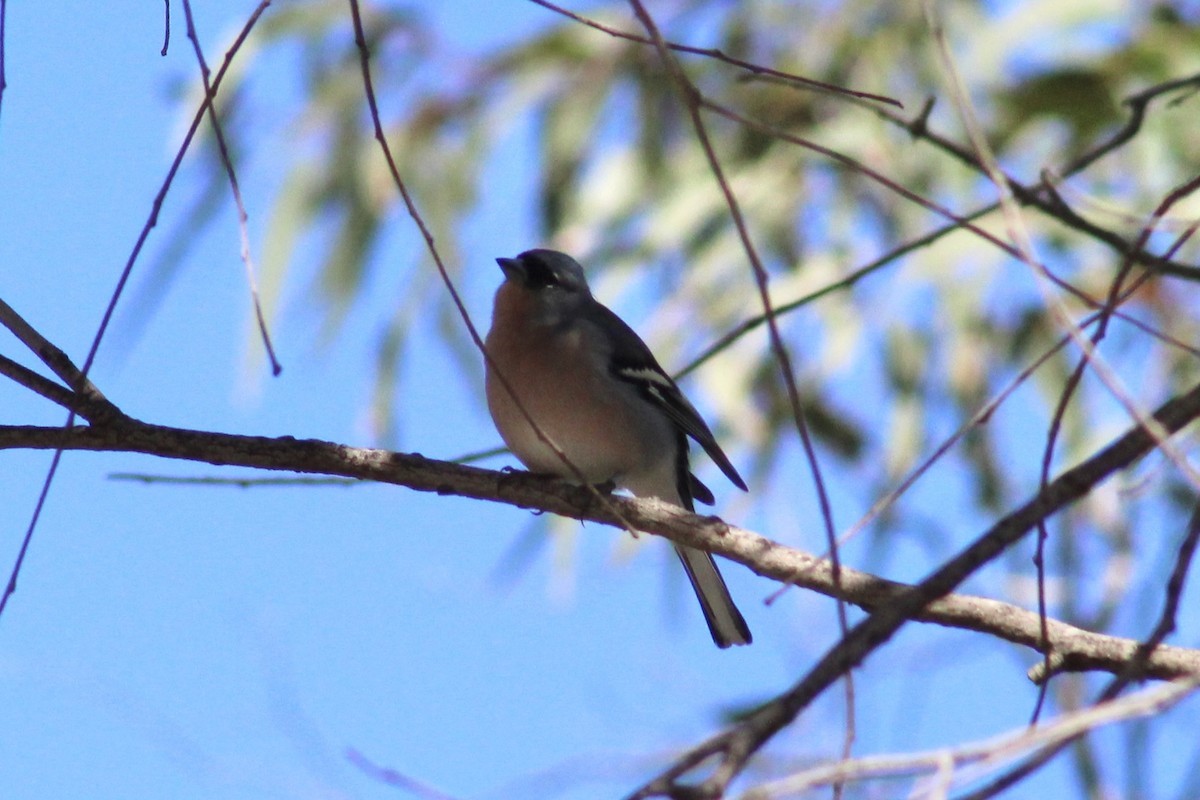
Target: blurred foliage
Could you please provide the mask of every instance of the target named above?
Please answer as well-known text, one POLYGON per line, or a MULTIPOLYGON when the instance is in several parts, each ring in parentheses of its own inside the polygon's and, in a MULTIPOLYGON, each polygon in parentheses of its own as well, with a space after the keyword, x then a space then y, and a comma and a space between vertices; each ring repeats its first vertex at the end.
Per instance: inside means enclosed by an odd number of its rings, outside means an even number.
MULTIPOLYGON (((488 52, 462 53, 431 27, 419 4, 375 3, 364 9, 384 127, 402 174, 455 280, 465 280, 462 228, 490 189, 484 177, 513 155, 513 130, 531 126, 523 163, 531 165, 532 205, 511 208, 511 216, 538 220, 538 244, 570 250, 587 266, 606 301, 629 288, 651 306, 644 329, 666 364, 677 366, 762 311, 742 244, 685 111, 653 47, 603 33, 546 10, 543 24, 488 52)), ((775 303, 792 305, 779 323, 797 364, 805 409, 824 458, 834 459, 864 510, 1063 336, 1029 267, 963 229, 889 261, 886 255, 946 224, 946 220, 854 168, 711 113, 704 119, 768 272, 775 303)), ((422 246, 379 258, 389 229, 410 225, 374 140, 348 14, 343 0, 286 3, 265 16, 222 103, 237 142, 250 143, 257 119, 244 88, 260 58, 287 50, 299 66, 303 102, 283 124, 287 170, 272 211, 262 262, 267 297, 277 297, 300 253, 323 247, 316 288, 332 332, 380 272, 405 261, 403 303, 380 327, 377 401, 387 419, 408 331, 432 314, 473 381, 480 364, 422 246)), ((1200 9, 1184 3, 1107 0, 1033 0, 999 3, 940 2, 945 30, 985 132, 1007 173, 1027 186, 1094 149, 1127 122, 1131 94, 1200 72, 1200 9)), ((935 101, 928 128, 966 147, 967 141, 918 3, 682 0, 651 5, 667 38, 796 75, 899 99, 902 120, 915 120, 928 97, 935 101)), ((996 188, 956 158, 880 113, 880 105, 760 76, 715 58, 676 54, 703 95, 752 119, 847 155, 909 190, 964 215, 995 202, 996 188)), ((898 531, 912 536, 945 513, 991 518, 1035 490, 1050 421, 1079 355, 1070 345, 1050 356, 1030 381, 944 458, 964 492, 955 498, 917 491, 878 517, 871 542, 898 531)), ((1169 190, 1200 173, 1195 84, 1154 100, 1136 137, 1056 187, 1063 200, 1089 221, 1132 241, 1169 190)), ((1048 552, 1062 581, 1055 596, 1067 621, 1107 630, 1123 596, 1137 591, 1141 607, 1159 584, 1106 583, 1103 591, 1083 573, 1082 549, 1123 557, 1137 534, 1113 505, 1154 500, 1170 511, 1162 539, 1175 541, 1192 496, 1158 459, 1134 478, 1113 484, 1059 518, 1062 541, 1048 552)), ((803 477, 768 475, 795 455, 797 436, 776 365, 759 326, 691 374, 688 387, 719 420, 722 440, 783 492, 795 493, 803 477)), ((1116 319, 1099 350, 1143 406, 1153 407, 1199 375, 1195 354, 1116 319)), ((1104 298, 1123 261, 1113 248, 1034 209, 1022 215, 1039 256, 1054 274, 1094 297, 1104 298)), ((1067 410, 1054 466, 1073 464, 1130 423, 1105 387, 1089 373, 1067 410)), ((1153 278, 1122 310, 1186 345, 1199 342, 1195 286, 1183 278, 1153 278)), ((1200 208, 1191 196, 1173 208, 1150 247, 1161 253, 1200 208)), ((621 31, 642 33, 626 4, 590 5, 587 16, 621 31)), ((1010 235, 999 212, 977 222, 1003 239, 1010 235)), ((1059 296, 1078 320, 1089 310, 1061 290, 1059 296)), ((1027 552, 1009 564, 1015 574, 1029 574, 1027 552)), ((1175 259, 1194 262, 1197 247, 1186 246, 1175 259)), ((472 253, 474 264, 501 253, 472 253)), ((212 182, 224 180, 213 160, 212 182)))
MULTIPOLYGON (((538 219, 539 242, 575 251, 595 275, 638 284, 674 323, 648 331, 664 354, 695 353, 761 310, 740 242, 683 108, 652 47, 604 33, 547 11, 544 25, 489 53, 457 53, 414 4, 367 5, 366 28, 385 128, 401 172, 455 279, 462 279, 461 227, 480 201, 482 178, 518 120, 532 121, 537 207, 511 210, 538 219)), ((809 416, 826 451, 860 468, 875 493, 892 483, 948 431, 930 426, 950 413, 962 423, 1060 335, 1026 266, 964 230, 848 281, 859 266, 943 225, 946 221, 849 166, 711 114, 706 122, 771 277, 774 300, 781 305, 836 284, 837 289, 791 310, 781 323, 800 366, 809 416)), ((973 101, 1006 171, 1027 184, 1093 148, 1127 120, 1123 97, 1200 69, 1200 29, 1195 10, 1165 3, 1031 1, 1011 4, 943 3, 944 22, 973 101)), ((258 60, 286 48, 299 68, 304 103, 284 123, 287 168, 270 219, 261 261, 268 302, 277 297, 300 253, 322 252, 316 287, 331 333, 381 270, 396 270, 396 258, 377 257, 390 227, 409 224, 372 135, 348 13, 340 0, 285 4, 265 16, 223 94, 222 108, 236 143, 253 141, 248 128, 259 120, 245 90, 258 60)), ((937 100, 928 127, 956 142, 966 143, 918 7, 868 2, 728 3, 694 0, 655 10, 668 37, 771 68, 900 99, 913 120, 928 97, 937 100)), ((977 173, 862 102, 755 75, 714 58, 679 54, 688 75, 706 96, 755 120, 838 151, 960 214, 986 206, 997 194, 977 173)), ((1189 122, 1199 101, 1185 88, 1155 103, 1136 138, 1059 187, 1060 194, 1088 219, 1131 239, 1166 191, 1196 173, 1200 147, 1189 122)), ((784 394, 760 328, 697 372, 730 437, 765 463, 795 440, 784 394)), ((407 333, 422 315, 433 313, 471 375, 479 362, 424 252, 412 250, 402 306, 380 325, 378 402, 388 405, 407 333)), ((1014 449, 983 427, 969 436, 959 454, 974 473, 976 503, 995 511, 1015 500, 1005 478, 1037 443, 1076 356, 1068 347, 1036 375, 1042 411, 1022 424, 1032 438, 1014 449)), ((1112 249, 1034 210, 1023 217, 1048 268, 1083 291, 1102 298, 1122 260, 1112 249)), ((1117 322, 1102 350, 1149 405, 1196 373, 1194 356, 1117 322)), ((1124 309, 1184 342, 1197 340, 1192 285, 1170 278, 1149 283, 1124 309)), ((1063 458, 1075 459, 1112 431, 1097 422, 1086 394, 1101 388, 1086 382, 1067 419, 1079 428, 1063 458)), ((589 17, 619 30, 640 33, 626 6, 591 8, 589 17)), ((224 176, 210 157, 209 199, 224 176)), ((1004 237, 998 213, 978 224, 1004 237)), ((1170 230, 1186 217, 1187 204, 1174 208, 1170 230)), ((208 219, 199 203, 192 224, 208 219)))
MULTIPOLYGON (((532 120, 537 207, 511 211, 538 219, 540 241, 576 251, 595 275, 614 274, 656 296, 663 316, 689 322, 650 331, 668 354, 696 352, 761 310, 728 210, 654 48, 598 31, 547 11, 545 25, 490 53, 458 53, 430 27, 419 5, 377 4, 365 8, 367 33, 386 131, 405 180, 456 279, 462 278, 461 226, 478 205, 482 177, 517 120, 532 120)), ((811 421, 830 454, 867 467, 877 489, 892 482, 945 431, 928 427, 948 409, 963 421, 1059 336, 1027 267, 963 230, 848 282, 857 267, 943 225, 942 219, 842 162, 833 162, 757 129, 708 115, 710 130, 782 305, 837 283, 838 289, 790 311, 782 323, 799 360, 811 421)), ((1200 69, 1200 34, 1195 13, 1172 3, 1032 1, 1008 4, 944 3, 944 22, 987 133, 1009 174, 1028 184, 1097 145, 1126 120, 1123 97, 1200 69)), ((272 211, 261 264, 268 298, 277 296, 299 254, 323 248, 316 287, 332 332, 379 270, 396 270, 396 260, 377 257, 388 228, 408 223, 373 136, 348 14, 341 0, 285 4, 264 17, 224 94, 223 110, 240 143, 257 120, 244 90, 257 60, 288 47, 299 67, 304 102, 285 123, 288 167, 272 211)), ((915 118, 926 98, 937 99, 929 127, 965 144, 925 23, 914 6, 863 2, 725 3, 696 0, 656 10, 670 39, 715 48, 730 57, 902 100, 906 119, 915 118)), ((680 54, 688 75, 706 96, 752 119, 827 146, 887 175, 895 183, 961 213, 990 204, 996 190, 963 164, 874 112, 872 104, 756 76, 718 59, 680 54)), ((1200 141, 1189 132, 1196 101, 1184 89, 1154 104, 1139 136, 1058 188, 1063 197, 1092 222, 1132 238, 1166 190, 1192 175, 1200 161, 1200 141)), ((716 357, 703 388, 733 437, 764 461, 796 438, 761 329, 716 357)), ((406 335, 421 314, 434 313, 473 373, 478 363, 423 252, 414 252, 403 306, 380 326, 380 401, 387 402, 406 335)), ((1103 297, 1121 261, 1112 250, 1032 210, 1024 219, 1050 269, 1092 296, 1103 297)), ((1117 365, 1136 353, 1126 378, 1144 387, 1146 403, 1195 373, 1193 356, 1117 323, 1104 352, 1117 365)), ((1125 309, 1184 342, 1196 340, 1192 286, 1171 279, 1151 283, 1125 309)), ((975 474, 978 503, 995 510, 1014 500, 1003 484, 1013 452, 978 431, 961 452, 975 474)), ((1038 374, 1044 423, 1075 357, 1068 348, 1038 374)), ((629 10, 620 3, 589 10, 591 19, 638 34, 629 10)), ((1066 456, 1072 458, 1098 441, 1084 432, 1066 456)), ((999 214, 991 214, 979 224, 1005 236, 999 214)), ((1070 414, 1091 413, 1082 399, 1070 414)), ((211 159, 213 185, 224 179, 211 159)))
MULTIPOLYGON (((683 107, 652 47, 604 33, 547 11, 544 25, 492 51, 471 55, 454 50, 414 4, 374 4, 363 9, 384 124, 401 172, 456 279, 462 277, 461 227, 480 201, 483 176, 518 120, 532 121, 535 207, 511 209, 537 218, 541 240, 577 252, 595 276, 639 284, 668 321, 652 337, 665 353, 694 353, 761 311, 741 244, 683 107)), ((871 478, 872 492, 890 484, 946 433, 945 420, 963 422, 1061 335, 1027 267, 965 230, 857 276, 858 267, 942 226, 946 221, 850 166, 709 113, 705 118, 781 305, 836 287, 790 309, 780 322, 799 361, 807 411, 825 450, 871 478)), ((1076 0, 941 3, 944 25, 986 132, 1009 175, 1027 184, 1096 147, 1127 121, 1126 96, 1200 71, 1200 13, 1185 4, 1076 0)), ((243 149, 257 120, 245 90, 257 60, 286 49, 299 67, 304 103, 284 122, 287 169, 272 211, 262 264, 269 292, 279 293, 299 252, 323 246, 317 287, 333 331, 378 270, 394 270, 396 261, 377 257, 388 227, 408 224, 373 137, 346 6, 338 0, 285 3, 265 16, 223 93, 222 110, 243 149)), ((925 23, 915 5, 868 2, 729 3, 695 0, 654 9, 668 38, 790 73, 899 99, 913 120, 928 97, 936 100, 928 128, 966 145, 925 23)), ((689 77, 706 96, 752 119, 843 153, 908 189, 963 214, 994 202, 996 189, 961 162, 876 112, 878 105, 755 75, 716 58, 678 54, 689 77)), ((1168 189, 1195 175, 1200 159, 1193 85, 1156 100, 1137 136, 1057 189, 1089 221, 1132 239, 1168 189)), ((697 381, 733 440, 766 463, 796 439, 774 365, 760 327, 699 370, 697 381)), ((991 427, 977 428, 960 449, 982 507, 999 510, 1030 489, 1023 476, 1077 357, 1068 347, 1035 374, 1037 396, 1021 410, 1023 443, 1000 441, 991 427)), ((1102 351, 1148 405, 1197 375, 1195 355, 1116 321, 1102 351)), ((1122 261, 1112 249, 1036 210, 1023 215, 1039 254, 1053 273, 1102 298, 1122 261)), ((406 332, 421 314, 438 313, 447 335, 461 344, 464 336, 422 251, 407 274, 409 303, 381 326, 380 371, 400 356, 406 332)), ((1197 341, 1194 286, 1175 278, 1152 280, 1123 310, 1183 342, 1197 341)), ((1073 460, 1124 424, 1098 383, 1086 379, 1066 418, 1065 460, 1073 460)), ((619 30, 640 34, 627 6, 592 7, 588 17, 619 30)), ((1163 229, 1179 233, 1197 203, 1176 205, 1163 229)), ((978 224, 1005 237, 998 213, 978 224)), ((1063 294, 1075 314, 1085 309, 1063 294)))

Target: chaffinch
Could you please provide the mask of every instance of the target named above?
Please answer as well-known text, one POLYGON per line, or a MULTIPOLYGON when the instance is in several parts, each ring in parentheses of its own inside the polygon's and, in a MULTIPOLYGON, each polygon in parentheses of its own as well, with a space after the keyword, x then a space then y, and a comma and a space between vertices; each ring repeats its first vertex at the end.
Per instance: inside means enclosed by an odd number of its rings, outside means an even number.
MULTIPOLYGON (((485 341, 488 355, 486 390, 489 409, 499 433, 516 457, 531 471, 597 484, 610 482, 640 497, 654 497, 694 511, 693 500, 712 504, 713 493, 689 472, 687 436, 696 440, 729 479, 744 491, 747 487, 700 416, 656 360, 645 343, 622 319, 592 296, 580 265, 566 253, 536 248, 513 258, 496 259, 506 277, 495 296, 492 326, 485 341), (505 380, 544 435, 562 451, 574 470, 541 440, 514 400, 505 380)), ((753 639, 710 553, 701 550, 675 545, 718 647, 749 644, 753 639)))

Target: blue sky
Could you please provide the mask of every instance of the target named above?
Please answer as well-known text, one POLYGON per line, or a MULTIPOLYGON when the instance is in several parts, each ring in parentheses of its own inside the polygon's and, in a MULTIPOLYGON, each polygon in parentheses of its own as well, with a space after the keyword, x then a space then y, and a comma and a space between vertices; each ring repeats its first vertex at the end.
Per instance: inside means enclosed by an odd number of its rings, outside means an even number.
MULTIPOLYGON (((350 750, 460 797, 609 797, 634 787, 679 748, 716 729, 721 712, 763 699, 787 686, 835 639, 831 603, 796 591, 769 609, 760 602, 775 588, 732 564, 724 571, 757 639, 752 648, 715 650, 668 548, 656 541, 628 559, 613 530, 560 525, 559 545, 539 549, 519 575, 496 579, 538 519, 516 509, 377 486, 249 489, 152 486, 110 480, 113 472, 239 476, 246 472, 122 455, 67 454, 0 633, 0 794, 7 798, 362 798, 398 796, 345 759, 350 750)), ((80 361, 173 154, 182 115, 170 87, 195 69, 177 5, 170 55, 161 58, 162 6, 155 3, 9 4, 6 91, 0 111, 0 296, 80 361)), ((202 235, 160 306, 141 329, 121 315, 92 376, 113 401, 142 420, 194 428, 371 444, 364 420, 370 397, 374 326, 390 295, 376 292, 331 342, 314 338, 301 280, 271 332, 285 371, 274 379, 257 366, 234 216, 229 210, 202 235)), ((961 633, 906 629, 894 650, 874 657, 859 674, 877 688, 859 706, 861 751, 927 747, 992 734, 1022 723, 1034 697, 1015 656, 961 633), (989 670, 992 692, 978 692, 979 670, 989 670), (927 721, 909 736, 906 720, 927 721)), ((418 332, 404 380, 423 389, 403 393, 401 448, 447 458, 498 443, 477 393, 479 373, 460 375, 429 327, 418 332)), ((491 258, 531 247, 528 219, 514 220, 511 198, 530 189, 500 185, 490 188, 465 240, 478 249, 464 292, 478 323, 485 325, 497 272, 491 258)), ((548 16, 529 3, 437 3, 439 30, 463 49, 514 38, 548 16)), ((0 452, 0 565, 15 555, 49 459, 48 453, 0 452)), ((838 692, 806 714, 785 740, 796 758, 832 754, 840 745, 838 692)), ((225 0, 197 5, 201 38, 211 64, 254 3, 225 0)), ((60 424, 62 410, 0 381, 3 423, 60 424)), ((276 165, 264 158, 242 172, 253 234, 261 233, 276 165)), ((148 246, 151 259, 180 215, 199 170, 186 169, 148 246)), ((396 262, 409 265, 420 240, 404 229, 395 238, 396 262)), ((766 525, 772 513, 749 504, 740 523, 766 525)), ((35 366, 4 333, 1 351, 35 366)), ((286 96, 293 86, 267 83, 256 90, 286 96)), ((496 180, 530 180, 518 167, 496 180)))

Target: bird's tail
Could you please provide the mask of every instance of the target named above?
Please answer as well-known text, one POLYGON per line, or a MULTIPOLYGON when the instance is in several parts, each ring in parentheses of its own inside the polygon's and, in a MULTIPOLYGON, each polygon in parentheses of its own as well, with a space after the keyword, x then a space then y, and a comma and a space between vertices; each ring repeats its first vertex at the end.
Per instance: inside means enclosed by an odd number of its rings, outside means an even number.
POLYGON ((676 546, 676 551, 679 555, 699 601, 714 641, 720 649, 733 645, 746 645, 752 643, 752 636, 744 619, 734 602, 711 554, 695 548, 676 546))

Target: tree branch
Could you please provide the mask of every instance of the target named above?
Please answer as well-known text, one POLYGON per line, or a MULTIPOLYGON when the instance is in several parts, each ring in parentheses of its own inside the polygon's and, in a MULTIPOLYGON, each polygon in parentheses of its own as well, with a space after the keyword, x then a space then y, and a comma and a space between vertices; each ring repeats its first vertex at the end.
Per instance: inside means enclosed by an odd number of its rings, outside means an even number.
MULTIPOLYGON (((903 104, 894 98, 853 89, 781 71, 730 56, 718 49, 694 47, 664 40, 665 46, 672 51, 704 56, 738 67, 755 76, 768 76, 787 84, 837 95, 843 95, 861 100, 882 103, 902 108, 903 104)), ((623 31, 567 10, 546 0, 530 0, 535 4, 613 37, 641 44, 656 46, 655 37, 645 37, 623 31)))
MULTIPOLYGON (((1165 258, 1148 251, 1142 243, 1129 240, 1120 234, 1091 222, 1074 211, 1053 188, 1048 175, 1043 175, 1036 185, 1028 185, 1006 175, 1005 182, 1019 204, 1034 208, 1064 225, 1106 245, 1121 256, 1153 272, 1195 281, 1200 280, 1200 270, 1194 265, 1165 258)), ((1104 156, 1130 141, 1140 130, 1150 101, 1162 94, 1199 83, 1200 75, 1156 85, 1125 100, 1132 112, 1126 124, 1111 137, 1063 168, 1060 174, 1065 177, 1076 174, 1104 156)), ((967 147, 931 130, 928 123, 929 104, 917 117, 910 119, 894 111, 874 105, 867 106, 881 118, 905 130, 915 139, 923 140, 973 170, 986 175, 986 169, 978 157, 967 147)), ((1000 203, 994 203, 989 209, 999 208, 1000 203)))
MULTIPOLYGON (((1153 449, 1155 438, 1139 425, 1083 463, 1058 476, 1022 506, 999 520, 993 527, 917 585, 905 590, 852 629, 794 686, 740 722, 691 749, 664 772, 630 796, 634 799, 656 797, 719 798, 757 750, 788 724, 843 673, 857 665, 936 599, 948 594, 966 578, 1027 534, 1035 525, 1083 496, 1114 472, 1127 467, 1153 449), (679 780, 701 762, 718 755, 720 761, 708 779, 697 785, 688 785, 679 780)), ((1174 433, 1200 415, 1200 385, 1160 406, 1153 416, 1168 433, 1174 433)))
POLYGON ((34 372, 7 359, 4 374, 56 403, 79 413, 81 408, 87 406, 93 413, 116 415, 120 413, 62 350, 50 342, 4 301, 0 298, 0 323, 11 332, 73 391, 74 399, 69 402, 62 388, 34 372))
MULTIPOLYGON (((692 514, 662 502, 611 496, 600 502, 588 489, 524 472, 505 473, 400 453, 313 440, 236 435, 159 426, 127 418, 112 424, 70 427, 0 426, 0 449, 52 449, 127 452, 222 465, 345 477, 394 484, 415 490, 498 502, 621 527, 622 519, 643 531, 719 554, 743 564, 761 576, 842 599, 873 612, 892 608, 915 588, 841 565, 840 588, 829 561, 712 517, 692 514)), ((1037 614, 1000 601, 965 595, 947 595, 913 611, 911 619, 987 634, 1037 650, 1040 635, 1037 614)), ((1056 671, 1096 670, 1116 673, 1126 668, 1138 649, 1138 641, 1094 633, 1051 619, 1050 628, 1056 647, 1056 671)), ((1065 484, 1080 495, 1149 449, 1149 440, 1135 431, 1048 486, 1047 493, 1064 491, 1065 484), (1077 476, 1086 469, 1088 477, 1082 484, 1077 476)), ((1162 645, 1148 656, 1146 677, 1168 679, 1200 672, 1200 651, 1162 645)), ((1200 413, 1200 386, 1159 410, 1163 424, 1175 429, 1200 413)))

